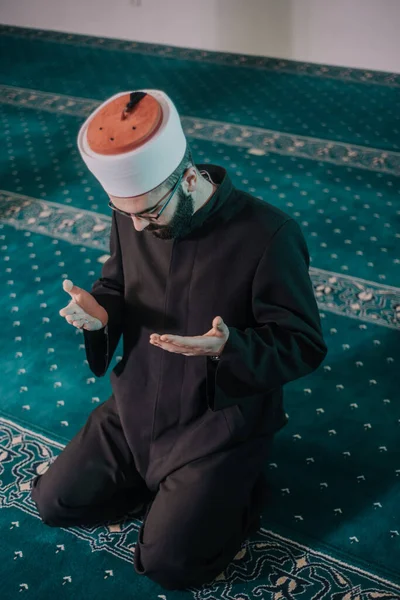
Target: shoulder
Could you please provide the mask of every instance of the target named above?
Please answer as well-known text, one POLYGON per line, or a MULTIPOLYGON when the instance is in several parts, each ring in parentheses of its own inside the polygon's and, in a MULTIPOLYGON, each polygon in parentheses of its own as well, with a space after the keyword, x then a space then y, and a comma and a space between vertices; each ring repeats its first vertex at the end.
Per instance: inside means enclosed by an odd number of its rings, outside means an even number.
POLYGON ((235 200, 241 207, 240 211, 237 216, 244 228, 251 232, 257 239, 260 235, 266 245, 280 230, 283 235, 292 235, 296 233, 301 233, 300 227, 295 219, 289 214, 268 202, 237 189, 235 191, 235 200))

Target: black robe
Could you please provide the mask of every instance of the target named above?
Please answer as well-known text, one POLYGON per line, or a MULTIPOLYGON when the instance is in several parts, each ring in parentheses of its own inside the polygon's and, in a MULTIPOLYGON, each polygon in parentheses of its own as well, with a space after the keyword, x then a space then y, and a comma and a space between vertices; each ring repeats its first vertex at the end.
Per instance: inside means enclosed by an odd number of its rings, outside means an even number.
POLYGON ((92 294, 107 311, 110 319, 106 329, 84 333, 87 356, 90 368, 97 377, 105 374, 121 335, 123 335, 123 357, 111 373, 111 383, 124 433, 135 460, 136 467, 150 489, 157 489, 158 483, 170 473, 189 462, 261 436, 271 436, 287 422, 283 405, 282 385, 308 374, 319 366, 326 354, 318 310, 309 274, 309 253, 298 223, 281 210, 234 187, 225 169, 214 165, 196 165, 199 170, 206 169, 219 186, 209 202, 193 215, 190 233, 181 239, 160 240, 145 230, 137 233, 130 218, 113 213, 110 244, 111 256, 103 266, 102 277, 93 284, 92 294), (229 328, 230 336, 217 364, 208 357, 189 357, 165 351, 149 344, 150 333, 200 336, 210 329, 215 316, 221 316, 229 328))

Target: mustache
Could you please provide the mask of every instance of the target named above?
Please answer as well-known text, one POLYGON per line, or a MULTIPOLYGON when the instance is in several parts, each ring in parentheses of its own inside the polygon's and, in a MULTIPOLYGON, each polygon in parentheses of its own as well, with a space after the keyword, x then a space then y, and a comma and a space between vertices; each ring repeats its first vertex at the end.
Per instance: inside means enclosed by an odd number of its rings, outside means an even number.
POLYGON ((145 228, 149 231, 156 231, 160 230, 165 229, 166 226, 167 228, 167 225, 162 225, 150 224, 145 228))

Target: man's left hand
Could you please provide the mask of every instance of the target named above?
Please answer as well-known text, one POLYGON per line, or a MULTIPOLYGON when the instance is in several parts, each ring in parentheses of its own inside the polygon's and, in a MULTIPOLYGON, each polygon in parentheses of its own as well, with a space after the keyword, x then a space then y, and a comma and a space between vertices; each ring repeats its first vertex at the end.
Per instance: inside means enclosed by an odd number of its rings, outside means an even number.
POLYGON ((187 356, 219 356, 222 352, 225 345, 229 337, 229 329, 226 325, 221 317, 215 317, 212 323, 212 327, 208 332, 201 336, 185 337, 167 334, 160 335, 155 333, 151 334, 150 339, 151 344, 169 352, 178 353, 187 356))

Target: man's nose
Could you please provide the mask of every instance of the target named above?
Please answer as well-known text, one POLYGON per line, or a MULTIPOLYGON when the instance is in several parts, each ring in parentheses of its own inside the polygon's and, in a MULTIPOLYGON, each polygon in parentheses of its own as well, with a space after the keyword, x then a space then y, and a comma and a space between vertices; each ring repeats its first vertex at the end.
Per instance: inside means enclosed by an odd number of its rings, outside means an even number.
POLYGON ((148 227, 149 223, 143 219, 140 219, 136 217, 132 216, 131 218, 133 222, 134 226, 137 231, 141 231, 148 227))

